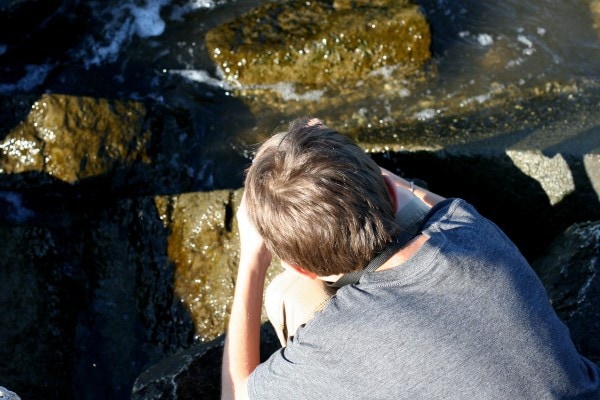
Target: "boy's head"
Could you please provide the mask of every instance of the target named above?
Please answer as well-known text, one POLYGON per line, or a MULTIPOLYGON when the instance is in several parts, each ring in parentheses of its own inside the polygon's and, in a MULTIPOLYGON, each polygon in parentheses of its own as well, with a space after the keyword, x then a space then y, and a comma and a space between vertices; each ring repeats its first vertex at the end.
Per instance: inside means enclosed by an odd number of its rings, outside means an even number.
POLYGON ((394 218, 394 209, 379 167, 367 154, 350 139, 325 126, 319 120, 303 118, 291 122, 288 132, 275 134, 260 147, 254 160, 247 172, 245 183, 245 198, 249 217, 265 241, 270 251, 289 264, 321 276, 335 275, 361 269, 395 237, 398 231, 394 218))

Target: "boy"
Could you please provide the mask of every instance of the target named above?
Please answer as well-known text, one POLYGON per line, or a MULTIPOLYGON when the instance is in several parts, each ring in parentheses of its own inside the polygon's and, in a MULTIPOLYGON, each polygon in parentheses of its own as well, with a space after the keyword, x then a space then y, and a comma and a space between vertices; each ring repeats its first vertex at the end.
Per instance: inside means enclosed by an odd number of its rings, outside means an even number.
POLYGON ((459 199, 444 199, 379 168, 355 143, 312 118, 293 121, 288 132, 275 135, 262 145, 246 175, 245 192, 238 214, 241 244, 240 265, 225 349, 223 367, 223 398, 243 399, 489 399, 599 398, 599 368, 576 352, 567 330, 553 311, 541 283, 514 245, 494 224, 479 215, 469 204, 459 199), (264 278, 274 253, 287 271, 275 281, 276 288, 267 291, 267 303, 275 304, 269 315, 279 315, 276 329, 284 347, 259 366, 259 332, 264 278))

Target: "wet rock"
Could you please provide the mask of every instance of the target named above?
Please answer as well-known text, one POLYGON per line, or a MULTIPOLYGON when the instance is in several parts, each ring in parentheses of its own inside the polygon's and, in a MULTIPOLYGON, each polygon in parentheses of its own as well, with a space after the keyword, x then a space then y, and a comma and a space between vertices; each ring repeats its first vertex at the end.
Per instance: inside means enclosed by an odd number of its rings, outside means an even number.
POLYGON ((83 227, 83 260, 78 267, 86 272, 85 293, 75 331, 75 344, 73 376, 73 384, 77 398, 104 399, 108 398, 127 399, 134 380, 145 367, 182 348, 189 346, 193 340, 194 328, 191 319, 173 289, 175 270, 167 255, 167 234, 151 197, 124 199, 113 199, 109 197, 102 199, 100 207, 85 210, 81 217, 87 222, 83 227))
MULTIPOLYGON (((224 340, 222 336, 210 342, 179 353, 160 362, 147 370, 139 376, 134 385, 131 400, 194 400, 198 399, 215 400, 220 399, 221 369, 224 340)), ((281 346, 272 328, 266 323, 261 328, 261 362, 281 346)))
POLYGON ((426 21, 416 6, 403 1, 354 2, 346 1, 329 2, 323 1, 312 1, 308 7, 304 1, 265 4, 234 21, 209 31, 206 37, 207 46, 216 64, 221 67, 227 80, 244 85, 271 85, 289 82, 301 85, 303 90, 352 84, 367 78, 375 71, 387 67, 400 77, 419 69, 429 59, 430 32, 426 21))
POLYGON ((0 341, 0 359, 11 361, 0 363, 0 381, 25 398, 38 399, 49 398, 128 399, 134 379, 148 366, 193 343, 194 327, 191 319, 173 291, 174 268, 167 256, 167 232, 160 220, 152 197, 119 200, 106 196, 69 203, 71 207, 62 212, 69 215, 61 225, 41 226, 30 220, 27 225, 0 223, 0 308, 3 314, 0 341))
POLYGON ((0 399, 7 400, 21 400, 21 398, 15 393, 1 386, 0 387, 0 399))
MULTIPOLYGON (((239 236, 235 216, 242 194, 241 190, 223 191, 201 192, 159 197, 155 199, 160 217, 169 233, 168 242, 168 256, 176 267, 174 289, 176 294, 186 306, 195 323, 197 338, 202 341, 212 340, 225 331, 228 320, 237 272, 237 265, 239 254, 239 236)), ((271 268, 267 280, 267 284, 277 270, 276 266, 271 268)))
POLYGON ((70 386, 73 361, 74 329, 77 318, 77 309, 83 298, 81 286, 85 278, 73 266, 82 259, 75 235, 68 230, 31 226, 10 226, 0 225, 0 308, 2 312, 0 344, 0 382, 26 398, 72 398, 70 386))
POLYGON ((597 31, 599 39, 600 37, 600 1, 598 0, 591 0, 590 5, 590 9, 593 20, 593 28, 597 31))
POLYGON ((547 255, 536 261, 533 266, 546 287, 555 310, 569 328, 573 340, 576 346, 581 353, 595 362, 600 362, 600 336, 596 333, 600 332, 600 222, 589 222, 572 225, 552 243, 547 255))
MULTIPOLYGON (((240 121, 234 117, 214 120, 207 104, 195 98, 196 93, 189 84, 185 91, 165 94, 164 101, 131 101, 53 94, 38 96, 0 96, 0 189, 50 192, 90 194, 110 190, 125 191, 130 194, 145 195, 160 193, 180 193, 209 188, 237 187, 241 184, 242 171, 247 162, 247 156, 232 150, 235 134, 240 128, 240 121), (224 159, 227 163, 217 162, 224 159)), ((223 107, 231 107, 235 100, 223 95, 213 99, 223 107)), ((245 116, 245 112, 238 112, 235 116, 245 116)))
POLYGON ((143 163, 148 161, 145 152, 149 139, 149 134, 144 128, 145 107, 140 103, 128 101, 117 101, 54 94, 42 96, 32 104, 27 116, 12 129, 4 135, 0 144, 0 174, 14 174, 33 171, 41 172, 66 182, 72 183, 88 178, 112 172, 117 166, 130 165, 136 162, 143 163))

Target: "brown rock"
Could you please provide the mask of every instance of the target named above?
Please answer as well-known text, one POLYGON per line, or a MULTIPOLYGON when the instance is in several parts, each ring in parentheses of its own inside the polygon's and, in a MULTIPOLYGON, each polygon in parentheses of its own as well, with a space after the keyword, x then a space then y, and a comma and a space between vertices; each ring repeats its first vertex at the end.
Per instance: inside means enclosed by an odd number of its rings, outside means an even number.
POLYGON ((331 3, 323 1, 311 1, 308 7, 305 1, 295 1, 282 4, 267 4, 252 11, 237 20, 209 31, 206 40, 211 56, 222 69, 227 80, 245 85, 264 85, 290 81, 311 88, 352 83, 367 78, 372 71, 389 66, 399 66, 401 73, 409 73, 419 69, 430 56, 430 34, 428 24, 416 5, 408 5, 404 2, 388 2, 380 1, 374 6, 358 2, 362 7, 351 7, 357 2, 337 1, 332 8, 331 3))
POLYGON ((19 124, 6 135, 0 143, 0 173, 9 174, 33 171, 43 172, 61 180, 70 183, 109 172, 117 165, 130 164, 136 161, 146 162, 145 148, 149 139, 149 133, 143 131, 145 108, 141 103, 53 94, 44 94, 33 104, 29 113, 19 124))
MULTIPOLYGON (((168 256, 175 266, 175 282, 174 289, 177 295, 186 306, 195 323, 197 338, 202 341, 211 340, 225 332, 228 320, 237 272, 237 266, 239 254, 239 236, 235 216, 242 194, 242 190, 188 193, 174 196, 162 196, 155 199, 159 214, 169 231, 168 246, 168 256)), ((277 267, 271 267, 270 272, 270 277, 277 272, 277 267)))

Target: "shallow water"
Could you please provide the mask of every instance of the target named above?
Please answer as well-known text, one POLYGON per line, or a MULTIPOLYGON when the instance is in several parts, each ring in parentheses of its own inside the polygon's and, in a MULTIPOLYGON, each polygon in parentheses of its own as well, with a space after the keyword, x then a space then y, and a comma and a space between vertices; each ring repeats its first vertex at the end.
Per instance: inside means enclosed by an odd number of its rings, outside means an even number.
MULTIPOLYGON (((420 4, 431 26, 433 39, 433 59, 428 71, 436 71, 422 84, 407 83, 396 99, 415 111, 416 119, 427 119, 439 114, 451 99, 482 103, 507 86, 526 88, 554 81, 564 83, 576 81, 581 85, 596 84, 600 77, 600 28, 594 29, 594 19, 599 20, 597 0, 476 1, 420 0, 420 4), (427 98, 435 107, 413 107, 427 98)), ((264 2, 257 0, 203 0, 183 1, 169 0, 127 1, 114 1, 82 3, 70 11, 76 14, 89 13, 91 24, 80 32, 80 39, 68 48, 58 49, 65 54, 53 54, 45 60, 20 66, 20 73, 13 73, 9 80, 0 78, 0 93, 14 93, 38 90, 82 90, 70 86, 70 74, 88 71, 115 83, 112 91, 131 96, 159 96, 174 75, 193 81, 201 81, 222 91, 230 88, 210 59, 203 42, 204 33, 216 25, 229 20, 264 2), (134 82, 133 76, 142 78, 134 82)), ((0 61, 19 63, 11 57, 15 46, 0 43, 0 61)), ((279 89, 289 98, 294 100, 294 88, 282 81, 279 89)), ((83 90, 103 92, 105 88, 92 82, 83 90)), ((318 93, 312 93, 314 100, 318 102, 318 93)))

